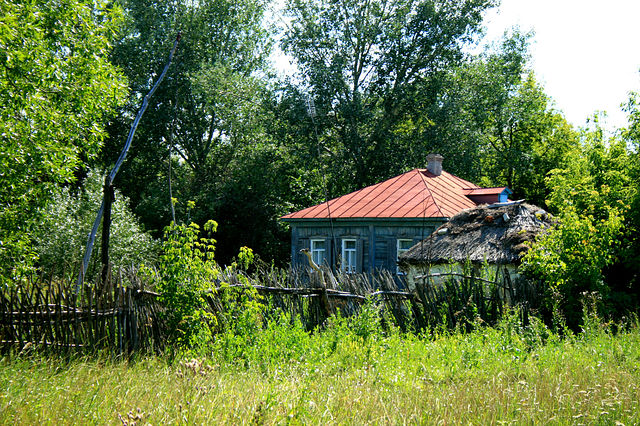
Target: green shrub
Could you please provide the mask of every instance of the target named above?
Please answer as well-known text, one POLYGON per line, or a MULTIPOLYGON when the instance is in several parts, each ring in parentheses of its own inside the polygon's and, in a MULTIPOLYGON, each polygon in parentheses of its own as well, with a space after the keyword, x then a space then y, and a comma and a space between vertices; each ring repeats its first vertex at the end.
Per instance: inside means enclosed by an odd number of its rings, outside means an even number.
MULTIPOLYGON (((157 273, 154 277, 161 301, 166 309, 164 317, 168 331, 168 343, 177 349, 195 352, 206 350, 214 341, 223 346, 233 357, 238 356, 255 341, 257 333, 263 326, 263 306, 256 290, 250 286, 248 280, 242 271, 250 266, 254 258, 252 250, 243 246, 235 261, 223 270, 215 260, 215 240, 211 238, 199 237, 200 227, 194 223, 187 225, 172 224, 166 228, 157 273), (230 278, 241 281, 242 288, 230 286, 225 280, 230 278)), ((210 234, 216 231, 217 223, 211 219, 204 226, 204 230, 210 234)))
MULTIPOLYGON (((74 193, 70 188, 61 188, 54 191, 51 200, 41 212, 43 217, 36 227, 34 246, 42 270, 46 273, 52 273, 58 276, 64 272, 77 273, 84 254, 88 235, 102 200, 103 190, 103 182, 100 173, 91 172, 85 180, 82 188, 74 193)), ((154 263, 157 258, 159 244, 143 231, 135 216, 131 211, 126 197, 116 191, 115 201, 112 206, 112 218, 110 242, 110 261, 115 269, 154 263)), ((91 261, 86 276, 91 276, 100 270, 101 232, 98 232, 91 261)))
MULTIPOLYGON (((207 238, 199 238, 199 226, 194 223, 187 225, 172 224, 166 228, 159 264, 156 288, 160 295, 160 300, 167 307, 164 315, 168 332, 169 344, 185 349, 200 349, 211 341, 215 317, 210 311, 205 297, 207 291, 212 291, 215 287, 215 283, 221 271, 214 259, 215 240, 207 238)), ((205 224, 205 231, 214 232, 218 224, 212 220, 205 224)))
POLYGON ((244 323, 243 327, 235 327, 225 330, 216 337, 212 347, 212 351, 214 356, 227 362, 254 367, 262 371, 269 371, 280 367, 284 364, 305 362, 309 359, 317 359, 313 354, 312 336, 305 329, 299 318, 292 318, 289 314, 282 312, 261 324, 256 320, 257 316, 255 310, 253 314, 245 314, 239 323, 244 323))
POLYGON ((585 292, 598 292, 606 305, 609 301, 610 289, 605 280, 605 269, 618 261, 625 230, 625 222, 630 200, 635 191, 629 175, 630 155, 624 143, 616 140, 603 141, 601 133, 597 130, 585 133, 583 143, 567 157, 567 166, 563 169, 554 170, 546 180, 551 192, 548 203, 557 216, 558 224, 549 232, 540 237, 523 259, 523 272, 532 277, 541 278, 546 285, 546 308, 565 317, 568 326, 576 331, 581 318, 581 295, 585 292))

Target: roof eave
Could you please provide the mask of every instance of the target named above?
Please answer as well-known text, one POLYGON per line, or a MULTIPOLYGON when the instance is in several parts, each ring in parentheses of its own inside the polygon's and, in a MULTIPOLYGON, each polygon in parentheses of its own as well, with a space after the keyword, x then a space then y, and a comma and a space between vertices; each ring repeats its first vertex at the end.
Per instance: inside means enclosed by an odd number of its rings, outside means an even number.
POLYGON ((357 222, 361 222, 365 221, 370 222, 388 222, 392 221, 409 222, 421 223, 422 222, 441 222, 450 220, 450 217, 365 217, 343 218, 293 218, 281 217, 280 220, 291 223, 330 222, 338 223, 357 222))

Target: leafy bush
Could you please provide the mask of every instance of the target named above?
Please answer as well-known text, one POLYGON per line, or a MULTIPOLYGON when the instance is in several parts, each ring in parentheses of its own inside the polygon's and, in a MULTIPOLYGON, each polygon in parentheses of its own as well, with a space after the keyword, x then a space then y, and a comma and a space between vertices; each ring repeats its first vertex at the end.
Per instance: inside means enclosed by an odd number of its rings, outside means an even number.
MULTIPOLYGON (((259 317, 254 309, 243 314, 238 323, 244 325, 225 329, 221 334, 217 335, 212 347, 213 354, 224 361, 242 365, 256 367, 264 371, 278 368, 284 363, 302 362, 312 356, 312 336, 305 328, 299 318, 293 318, 288 314, 281 311, 263 324, 254 320, 259 317)), ((260 307, 254 303, 253 308, 260 307)))
MULTIPOLYGON (((214 340, 214 336, 234 357, 243 351, 247 345, 246 341, 253 342, 257 331, 262 329, 262 315, 263 307, 260 303, 257 291, 249 286, 248 279, 240 272, 250 266, 254 258, 252 250, 243 246, 235 261, 223 270, 215 260, 215 239, 199 236, 200 228, 196 223, 186 224, 172 224, 166 228, 157 274, 153 277, 162 302, 166 306, 165 319, 168 330, 169 344, 179 349, 194 352, 204 351, 214 340), (240 280, 244 288, 231 287, 224 281, 230 277, 240 280)), ((210 234, 217 230, 217 222, 210 220, 204 224, 204 230, 210 234)))
MULTIPOLYGON (((188 349, 196 349, 204 346, 211 341, 215 317, 207 307, 206 292, 212 290, 221 271, 214 259, 215 240, 207 238, 199 238, 199 226, 194 223, 187 225, 172 224, 166 228, 159 264, 156 287, 166 308, 165 318, 169 333, 169 343, 188 349)), ((212 220, 205 224, 205 231, 214 232, 218 224, 212 220)))
POLYGON ((598 292, 604 301, 609 300, 610 288, 605 282, 605 268, 619 260, 622 236, 630 198, 635 191, 629 177, 630 157, 624 143, 614 139, 604 143, 600 129, 585 133, 582 145, 576 148, 567 159, 567 166, 563 169, 553 170, 546 182, 552 190, 548 204, 557 213, 558 225, 548 233, 542 235, 523 260, 523 270, 526 274, 542 279, 547 285, 546 305, 550 310, 559 309, 566 317, 567 324, 575 330, 579 324, 581 313, 581 295, 585 292, 598 292))
MULTIPOLYGON (((36 229, 34 247, 39 259, 39 263, 44 272, 59 275, 65 272, 77 273, 79 264, 82 260, 88 236, 97 212, 102 201, 103 182, 99 173, 92 172, 87 176, 82 189, 74 193, 70 188, 62 188, 53 192, 51 200, 41 212, 43 217, 36 229)), ((159 245, 141 227, 129 207, 127 198, 116 191, 115 201, 112 206, 112 218, 110 242, 110 261, 115 269, 134 265, 149 264, 156 262, 159 245)), ((101 232, 98 232, 87 276, 97 272, 100 267, 101 232)))

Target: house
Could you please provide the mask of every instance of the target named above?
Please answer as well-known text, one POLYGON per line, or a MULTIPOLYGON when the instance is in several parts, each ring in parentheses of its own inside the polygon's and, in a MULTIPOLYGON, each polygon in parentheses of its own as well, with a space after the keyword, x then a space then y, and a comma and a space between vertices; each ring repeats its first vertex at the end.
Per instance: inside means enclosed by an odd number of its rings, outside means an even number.
MULTIPOLYGON (((462 272, 464 263, 470 262, 476 269, 483 265, 493 277, 496 273, 508 274, 511 282, 518 277, 518 267, 529 246, 538 234, 551 227, 553 223, 552 217, 541 208, 519 201, 484 205, 461 211, 451 218, 449 222, 440 226, 432 235, 413 246, 399 257, 399 268, 405 272, 409 288, 415 288, 415 283, 427 274, 431 275, 446 272, 462 272)), ((437 279, 431 282, 438 283, 437 279)))
POLYGON ((283 216, 282 220, 291 225, 291 256, 293 266, 308 265, 308 261, 299 250, 308 248, 315 263, 341 269, 346 272, 373 272, 384 268, 395 274, 402 273, 397 266, 398 256, 429 235, 435 229, 463 210, 488 202, 505 202, 511 192, 508 188, 482 188, 442 170, 442 155, 432 154, 427 157, 427 168, 412 170, 382 182, 305 209, 283 216))

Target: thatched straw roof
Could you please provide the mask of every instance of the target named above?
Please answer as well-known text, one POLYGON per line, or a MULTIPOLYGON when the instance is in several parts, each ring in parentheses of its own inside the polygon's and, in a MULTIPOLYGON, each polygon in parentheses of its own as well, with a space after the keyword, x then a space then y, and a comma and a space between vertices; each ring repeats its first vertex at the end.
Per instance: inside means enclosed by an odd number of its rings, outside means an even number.
POLYGON ((469 260, 475 263, 486 261, 495 264, 517 264, 528 249, 528 242, 533 241, 536 235, 551 226, 553 222, 549 214, 540 208, 519 201, 498 205, 485 205, 463 211, 452 217, 450 221, 440 227, 429 237, 414 246, 400 257, 400 264, 412 264, 462 262, 469 260))

